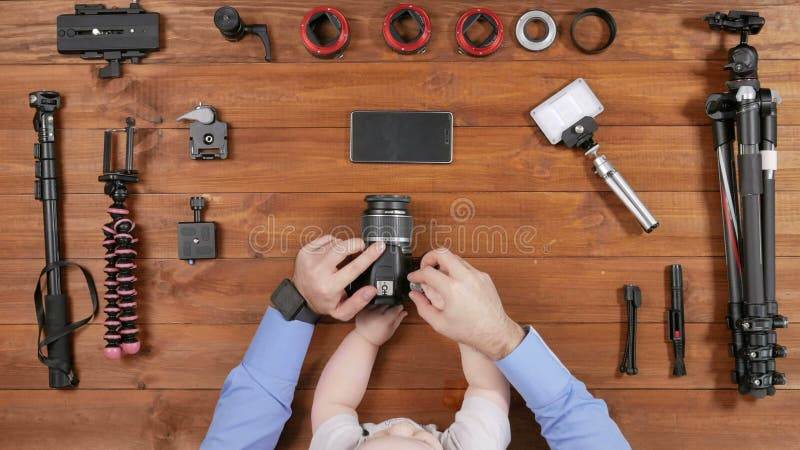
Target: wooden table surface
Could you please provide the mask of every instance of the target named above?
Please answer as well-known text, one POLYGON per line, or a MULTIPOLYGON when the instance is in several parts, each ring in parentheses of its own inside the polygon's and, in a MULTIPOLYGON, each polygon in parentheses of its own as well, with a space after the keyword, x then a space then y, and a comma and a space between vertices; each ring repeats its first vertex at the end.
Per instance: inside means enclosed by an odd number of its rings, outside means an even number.
MULTIPOLYGON (((300 18, 315 3, 238 0, 234 3, 247 23, 267 22, 273 44, 273 63, 262 63, 263 49, 254 36, 236 44, 225 42, 211 22, 219 2, 143 0, 141 7, 161 14, 162 48, 137 66, 124 64, 122 78, 100 81, 96 71, 102 64, 56 53, 54 17, 71 12, 73 1, 13 0, 0 3, 0 284, 6 289, 0 310, 0 447, 22 449, 57 448, 197 448, 205 433, 224 377, 240 360, 279 280, 289 275, 298 246, 321 232, 357 230, 365 193, 404 193, 412 196, 411 211, 421 228, 414 252, 420 255, 435 245, 447 245, 493 276, 508 312, 519 322, 533 323, 570 370, 604 401, 634 449, 787 448, 800 443, 800 334, 796 326, 778 332, 791 357, 778 362, 789 382, 774 397, 756 401, 739 395, 729 380, 728 332, 724 324, 727 298, 715 160, 704 102, 708 94, 724 90, 726 52, 739 38, 709 31, 701 17, 719 7, 691 0, 671 4, 656 1, 540 2, 534 6, 551 12, 560 28, 555 44, 543 53, 526 53, 513 38, 515 19, 532 5, 513 1, 486 2, 501 18, 508 34, 498 53, 478 60, 457 54, 452 29, 467 6, 455 1, 419 1, 433 19, 433 38, 424 55, 400 56, 387 49, 380 34, 383 15, 395 2, 344 0, 331 4, 346 13, 353 36, 343 60, 321 61, 305 52, 297 35, 300 18), (138 285, 143 348, 138 355, 114 362, 102 359, 102 317, 75 335, 75 366, 82 381, 79 389, 65 393, 47 389, 47 370, 35 359, 35 318, 31 298, 35 277, 43 264, 41 205, 33 198, 32 111, 27 105, 28 91, 59 90, 64 105, 57 115, 61 172, 63 256, 89 266, 102 293, 101 225, 109 202, 97 180, 101 168, 103 128, 123 126, 125 117, 134 116, 138 125, 135 165, 142 172, 129 203, 139 227, 138 285), (529 118, 528 111, 578 76, 585 78, 605 106, 595 138, 662 224, 647 236, 579 153, 551 146, 529 118), (448 110, 455 114, 454 163, 447 165, 354 165, 348 159, 349 112, 358 109, 448 110), (213 105, 230 127, 230 159, 223 161, 191 161, 187 154, 187 125, 174 120, 200 102, 213 105), (207 197, 206 220, 217 222, 220 257, 190 266, 176 258, 176 222, 192 220, 187 199, 195 194, 207 197), (669 304, 667 265, 683 264, 686 288, 687 377, 671 377, 671 346, 665 339, 665 312, 669 304), (605 53, 588 57, 575 50, 566 34, 575 12, 590 5, 610 9, 618 24, 617 42, 605 53), (638 342, 639 374, 630 378, 617 372, 626 333, 622 285, 638 283, 643 293, 638 342)), ((778 296, 783 314, 800 318, 800 152, 800 51, 796 1, 726 2, 725 7, 759 11, 767 20, 764 30, 750 41, 759 50, 761 83, 781 92, 777 210, 778 296)), ((366 422, 404 415, 445 428, 458 408, 466 386, 455 345, 434 332, 413 311, 379 356, 360 415, 366 422)), ((305 449, 310 439, 309 411, 315 384, 323 365, 352 325, 327 322, 318 326, 301 374, 292 416, 278 448, 305 449)), ((531 414, 515 396, 511 417, 514 449, 546 448, 531 414)), ((77 274, 68 275, 73 318, 86 313, 89 303, 77 274)))

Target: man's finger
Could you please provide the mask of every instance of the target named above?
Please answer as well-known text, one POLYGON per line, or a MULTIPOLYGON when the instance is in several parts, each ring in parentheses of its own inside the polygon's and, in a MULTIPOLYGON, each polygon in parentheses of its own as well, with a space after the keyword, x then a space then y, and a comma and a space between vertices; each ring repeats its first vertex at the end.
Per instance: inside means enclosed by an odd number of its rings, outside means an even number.
POLYGON ((361 254, 339 270, 334 276, 337 287, 342 289, 354 281, 358 276, 369 268, 369 266, 377 260, 386 248, 385 242, 377 242, 366 249, 361 254))
POLYGON ((440 318, 441 312, 433 306, 424 294, 412 290, 409 295, 410 298, 415 305, 421 318, 435 328, 440 318))
POLYGON ((455 255, 458 259, 467 269, 472 270, 477 270, 476 268, 463 258, 457 255, 455 255))
POLYGON ((377 289, 373 286, 369 285, 361 288, 350 297, 339 303, 335 309, 329 314, 334 318, 341 321, 349 321, 369 303, 374 298, 377 293, 377 289))
POLYGON ((463 259, 444 248, 440 248, 430 251, 425 254, 420 262, 420 268, 438 265, 440 270, 449 275, 459 278, 467 274, 467 268, 466 263, 463 259))
POLYGON ((306 244, 303 248, 309 250, 309 251, 318 249, 332 241, 334 238, 332 235, 328 234, 320 237, 306 244))
POLYGON ((440 310, 445 309, 446 303, 443 297, 434 289, 428 285, 422 284, 421 286, 425 295, 433 306, 440 310))
POLYGON ((351 238, 353 239, 341 240, 337 239, 331 244, 325 257, 325 261, 326 265, 338 266, 343 261, 350 255, 363 251, 366 246, 364 242, 361 238, 351 238))
POLYGON ((410 282, 427 285, 431 287, 443 295, 445 295, 449 292, 451 281, 449 277, 440 271, 431 266, 427 266, 411 273, 407 277, 410 282))

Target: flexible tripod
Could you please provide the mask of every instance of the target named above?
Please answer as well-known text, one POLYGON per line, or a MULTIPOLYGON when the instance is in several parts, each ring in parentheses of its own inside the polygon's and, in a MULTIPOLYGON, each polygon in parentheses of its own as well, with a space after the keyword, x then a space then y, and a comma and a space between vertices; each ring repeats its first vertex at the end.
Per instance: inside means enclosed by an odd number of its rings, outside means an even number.
POLYGON ((133 246, 139 241, 132 234, 136 224, 128 217, 130 212, 125 204, 129 194, 126 184, 138 182, 137 171, 133 169, 133 142, 135 130, 133 118, 127 117, 126 127, 121 129, 106 129, 104 135, 103 173, 97 180, 105 183, 104 192, 114 201, 106 210, 111 217, 111 221, 103 225, 104 240, 102 244, 106 251, 104 258, 106 262, 104 269, 106 276, 104 284, 107 290, 103 298, 108 302, 103 310, 108 315, 104 323, 107 329, 104 335, 107 344, 103 351, 104 356, 109 359, 119 359, 123 353, 134 354, 138 352, 141 345, 137 338, 138 331, 135 322, 138 317, 136 313, 136 290, 133 283, 138 280, 134 272, 137 267, 134 260, 137 253, 133 246), (113 132, 124 131, 126 136, 125 168, 111 170, 113 132))
POLYGON ((775 385, 785 384, 785 375, 776 371, 775 358, 786 356, 786 348, 778 345, 775 329, 787 327, 788 320, 778 314, 775 290, 775 191, 774 176, 777 169, 776 143, 777 133, 777 105, 782 101, 777 92, 761 87, 757 74, 758 54, 748 43, 748 36, 758 34, 766 21, 755 12, 730 11, 727 15, 719 12, 704 17, 712 30, 740 33, 741 43, 728 51, 728 63, 723 67, 731 72, 727 86, 728 92, 711 95, 706 102, 706 111, 711 120, 718 163, 729 296, 727 324, 732 332, 731 355, 736 359, 732 379, 738 385, 740 393, 759 398, 775 393, 775 385), (733 141, 735 134, 738 138, 738 161, 734 164, 733 141), (738 190, 736 178, 738 168, 738 190))
POLYGON ((40 272, 34 294, 34 302, 38 325, 38 338, 42 337, 43 329, 45 338, 38 341, 37 356, 40 361, 49 368, 49 386, 53 388, 67 388, 77 386, 79 381, 73 372, 69 334, 90 321, 98 307, 97 294, 93 279, 87 269, 69 261, 61 260, 60 253, 58 214, 58 188, 55 137, 55 111, 60 108, 60 94, 52 91, 37 91, 29 94, 29 105, 36 110, 33 120, 33 126, 38 136, 38 143, 34 143, 35 173, 35 199, 42 201, 43 209, 46 266, 40 272), (92 303, 92 311, 90 315, 76 322, 68 323, 68 299, 62 288, 61 268, 72 266, 80 268, 86 280, 92 303), (46 275, 47 290, 43 300, 41 282, 42 275, 46 275), (47 347, 47 356, 42 353, 42 347, 47 347))

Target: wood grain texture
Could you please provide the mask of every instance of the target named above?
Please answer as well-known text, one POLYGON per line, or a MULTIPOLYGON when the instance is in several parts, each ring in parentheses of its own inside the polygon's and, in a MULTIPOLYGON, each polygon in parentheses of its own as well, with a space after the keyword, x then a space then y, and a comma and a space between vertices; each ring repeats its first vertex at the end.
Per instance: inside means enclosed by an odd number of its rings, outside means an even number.
MULTIPOLYGON (((724 323, 728 297, 723 258, 682 257, 678 259, 645 257, 629 258, 557 258, 470 258, 469 262, 481 270, 491 274, 503 300, 506 311, 518 322, 543 324, 620 323, 626 320, 622 300, 622 285, 627 282, 636 282, 642 289, 644 301, 638 312, 639 323, 663 323, 665 310, 670 305, 667 266, 677 260, 683 265, 686 321, 690 323, 724 323)), ((292 274, 293 260, 289 258, 221 259, 199 262, 193 266, 177 260, 142 260, 138 263, 140 323, 153 324, 254 324, 260 322, 271 288, 292 274)), ((36 273, 42 264, 39 260, 0 260, 0 286, 7 286, 0 307, 0 324, 35 324, 31 282, 20 283, 20 274, 36 273)), ((800 316, 800 278, 793 275, 799 260, 793 257, 777 259, 778 296, 782 313, 790 317, 800 316)), ((72 318, 87 314, 89 302, 82 276, 67 272, 68 290, 72 295, 70 303, 72 318)), ((102 260, 76 260, 98 275, 95 281, 98 292, 102 292, 102 260)), ((411 305, 405 323, 423 323, 411 305)))
MULTIPOLYGON (((701 17, 716 10, 713 6, 701 1, 693 0, 671 5, 653 0, 625 3, 604 0, 592 4, 607 9, 613 14, 618 27, 618 39, 609 50, 591 58, 614 60, 648 60, 725 59, 726 49, 736 44, 735 37, 711 33, 701 17)), ((199 0, 185 0, 177 3, 166 0, 149 0, 141 4, 144 9, 162 14, 162 49, 145 59, 145 64, 158 63, 184 64, 190 62, 263 64, 263 48, 255 38, 249 37, 239 44, 226 43, 213 24, 213 13, 219 5, 199 0)), ((456 21, 470 6, 454 0, 441 1, 425 0, 414 3, 426 9, 432 21, 433 37, 425 54, 404 57, 391 52, 380 37, 383 17, 397 2, 360 0, 339 2, 335 5, 346 16, 351 29, 352 40, 342 61, 324 62, 333 64, 360 61, 385 63, 409 60, 438 61, 462 61, 467 58, 456 53, 454 32, 456 21)), ((71 1, 7 1, 3 4, 13 5, 15 14, 0 14, 0 35, 7 36, 5 44, 0 50, 0 59, 4 64, 49 63, 74 64, 86 63, 74 55, 68 56, 56 54, 56 36, 53 15, 74 13, 71 1), (19 17, 29 17, 25 27, 19 27, 19 17), (40 14, 45 9, 51 14, 40 14)), ((587 6, 582 3, 545 0, 535 6, 552 14, 559 27, 559 35, 548 51, 537 53, 525 51, 517 43, 513 35, 517 18, 531 6, 509 1, 494 1, 485 5, 501 17, 507 36, 500 50, 489 58, 493 61, 517 60, 534 61, 581 61, 587 58, 575 49, 569 38, 569 27, 576 13, 587 6)), ((300 41, 299 25, 304 14, 319 3, 306 0, 293 2, 240 0, 234 4, 247 24, 267 22, 272 43, 273 64, 316 61, 305 50, 300 41)), ((793 1, 783 0, 761 5, 756 9, 767 19, 766 31, 755 39, 761 59, 783 59, 793 50, 794 16, 793 1)), ((753 9, 754 3, 736 0, 724 4, 727 9, 753 9)))
MULTIPOLYGON (((443 246, 467 257, 638 256, 709 256, 723 254, 718 193, 641 193, 640 197, 662 224, 655 233, 645 234, 616 196, 609 192, 561 193, 510 192, 506 193, 467 193, 415 194, 409 207, 415 219, 414 252, 419 255, 430 249, 443 246)), ((364 207, 363 194, 285 194, 254 193, 250 194, 209 194, 203 220, 225 223, 217 233, 218 258, 293 257, 302 245, 324 233, 332 233, 342 238, 360 236, 360 217, 364 207)), ((137 246, 140 258, 175 258, 177 251, 176 222, 192 220, 187 195, 133 195, 127 203, 138 226, 137 232, 145 236, 137 246)), ((100 225, 109 220, 104 212, 110 201, 102 194, 66 196, 62 203, 62 235, 67 237, 62 246, 65 259, 102 257, 100 225)), ((42 254, 41 223, 37 218, 41 207, 29 196, 5 196, 0 204, 0 258, 30 257, 42 254)), ((777 255, 797 257, 800 246, 800 196, 795 191, 777 194, 777 255)), ((382 185, 384 192, 394 191, 382 185)))
MULTIPOLYGON (((349 161, 349 131, 341 128, 299 129, 231 128, 229 132, 229 157, 225 162, 193 161, 188 158, 188 129, 142 129, 136 135, 135 167, 142 172, 140 182, 132 189, 138 193, 329 192, 358 192, 365 186, 385 186, 388 179, 392 189, 408 193, 474 191, 609 191, 608 186, 591 172, 591 163, 578 152, 552 146, 532 124, 526 127, 456 128, 454 132, 454 162, 449 165, 400 165, 354 164, 349 161)), ((708 127, 641 127, 613 126, 602 129, 603 151, 637 192, 660 191, 718 191, 716 160, 708 127)), ((59 150, 63 193, 102 193, 102 186, 97 180, 101 167, 103 133, 99 130, 67 129, 62 132, 59 150)), ((780 171, 777 186, 778 191, 800 191, 800 126, 781 126, 780 131, 780 171)), ((33 167, 31 153, 16 150, 0 161, 0 192, 7 194, 33 194, 33 167)), ((34 135, 32 130, 0 130, 0 141, 7 142, 10 148, 27 149, 34 135)))
MULTIPOLYGON (((733 364, 726 349, 731 336, 724 324, 687 324, 687 377, 671 377, 671 346, 667 340, 665 324, 640 324, 637 337, 637 377, 624 376, 617 371, 624 347, 625 324, 542 324, 532 321, 537 330, 572 373, 591 388, 733 389, 729 373, 733 364)), ((221 386, 230 369, 239 363, 256 329, 256 325, 142 325, 143 350, 135 357, 111 363, 102 357, 104 327, 90 326, 75 338, 75 365, 78 369, 82 387, 89 389, 166 389, 197 388, 212 389, 221 386)), ((426 324, 402 326, 379 354, 370 384, 372 389, 426 389, 465 388, 457 347, 453 342, 437 334, 426 324)), ((40 369, 32 344, 37 327, 29 325, 6 325, 0 363, 7 368, 0 377, 0 389, 24 389, 45 388, 48 374, 40 369)), ((313 389, 325 363, 352 326, 347 324, 318 325, 300 376, 299 388, 313 389)), ((780 343, 791 349, 800 345, 800 332, 795 327, 780 331, 780 343)), ((790 373, 800 370, 800 358, 791 351, 788 358, 778 361, 779 369, 790 373)), ((800 380, 790 376, 785 389, 800 389, 800 380)), ((531 370, 535 370, 536 362, 531 361, 531 370)))
MULTIPOLYGON (((109 80, 98 78, 96 67, 88 65, 51 65, 44 70, 36 65, 0 66, 0 79, 8 80, 0 88, 0 119, 5 128, 29 129, 32 113, 27 104, 27 93, 39 89, 58 90, 62 95, 62 110, 57 119, 61 128, 82 128, 119 127, 127 116, 135 117, 139 126, 174 126, 173 121, 201 101, 219 108, 222 119, 239 128, 266 127, 347 127, 352 110, 388 109, 435 110, 452 111, 456 126, 531 126, 530 110, 576 78, 583 76, 606 108, 598 120, 600 125, 705 125, 710 123, 703 106, 709 94, 725 90, 726 75, 719 61, 626 61, 622 72, 618 62, 590 60, 580 64, 554 64, 550 62, 493 62, 468 60, 461 62, 406 62, 394 64, 353 63, 338 65, 307 63, 272 65, 142 65, 126 69, 125 77, 109 80), (235 83, 214 81, 226 80, 235 75, 235 83), (658 93, 652 94, 657 79, 658 93)), ((784 98, 800 97, 800 76, 795 61, 776 60, 758 67, 763 86, 778 90, 784 98)), ((800 105, 787 101, 781 108, 780 123, 800 126, 800 105)))
MULTIPOLYGON (((6 440, 21 450, 57 447, 63 449, 107 448, 109 436, 101 431, 111 423, 125 422, 126 426, 114 428, 115 450, 144 449, 173 450, 197 448, 204 437, 218 394, 216 390, 87 390, 72 392, 0 391, 0 402, 7 407, 0 410, 0 428, 6 440), (41 433, 31 440, 28 430, 32 419, 43 429, 64 429, 59 434, 41 433)), ((671 450, 678 441, 681 449, 696 450, 715 448, 781 448, 800 439, 800 434, 793 420, 800 412, 800 391, 786 391, 768 401, 744 402, 735 391, 713 391, 651 390, 644 397, 641 390, 596 390, 592 392, 606 401, 613 417, 634 448, 671 450), (731 428, 748 428, 754 421, 761 424, 762 433, 732 433, 731 428)), ((413 415, 419 420, 445 427, 450 424, 463 396, 461 390, 370 390, 358 412, 364 421, 380 421, 389 417, 413 415)), ((532 416, 515 394, 510 417, 512 432, 511 450, 547 448, 538 436, 538 427, 532 424, 532 416)), ((308 415, 297 414, 288 422, 278 449, 306 450, 310 441, 310 420, 308 415)), ((313 391, 298 391, 293 406, 294 411, 309 411, 313 391)))
MULTIPOLYGON (((739 37, 710 32, 701 17, 720 8, 759 11, 768 24, 751 42, 759 50, 761 84, 780 91, 777 231, 780 312, 795 320, 800 314, 800 151, 800 50, 796 0, 733 0, 721 6, 698 0, 582 3, 544 0, 533 6, 552 12, 560 31, 554 46, 542 53, 524 52, 513 39, 515 19, 532 5, 502 0, 485 5, 500 15, 508 35, 498 53, 478 60, 456 54, 452 30, 458 15, 470 6, 454 0, 420 0, 432 19, 435 34, 425 55, 401 56, 389 51, 380 36, 381 20, 394 1, 340 0, 334 5, 347 15, 354 37, 342 60, 322 61, 308 55, 299 42, 297 25, 314 1, 236 0, 244 21, 269 25, 274 63, 262 63, 262 45, 251 36, 236 44, 225 42, 211 22, 219 3, 208 0, 141 0, 143 8, 161 13, 162 49, 137 65, 124 64, 122 79, 98 80, 99 62, 56 53, 54 16, 72 12, 74 0, 0 0, 0 199, 0 387, 0 446, 18 449, 196 449, 206 432, 224 376, 239 362, 263 314, 269 292, 291 272, 297 248, 322 232, 357 235, 365 192, 411 193, 417 256, 434 246, 446 245, 492 275, 509 314, 521 323, 532 323, 572 372, 602 399, 635 449, 788 448, 800 440, 800 357, 800 329, 793 326, 777 334, 791 357, 777 362, 789 381, 773 398, 757 401, 739 396, 727 377, 733 365, 726 348, 730 335, 724 324, 727 298, 715 161, 704 103, 710 93, 724 91, 726 51, 739 37), (47 371, 36 359, 32 294, 34 278, 43 263, 41 205, 33 199, 32 111, 26 104, 28 91, 58 89, 64 98, 58 121, 63 256, 87 265, 101 284, 101 229, 109 202, 98 182, 103 128, 121 126, 128 115, 137 118, 136 165, 142 173, 129 204, 138 223, 140 316, 144 346, 140 355, 112 363, 101 358, 103 326, 90 325, 75 337, 75 365, 83 384, 76 392, 47 391, 47 371), (645 235, 580 154, 550 145, 529 118, 529 110, 578 76, 585 78, 607 109, 598 119, 601 148, 662 223, 652 235, 645 235), (358 109, 449 110, 455 114, 454 163, 445 166, 365 165, 349 163, 349 113, 358 109), (186 124, 174 120, 201 101, 214 106, 230 127, 230 158, 225 161, 189 161, 186 124), (209 200, 204 219, 217 222, 220 258, 190 266, 176 259, 176 222, 191 220, 187 197, 201 194, 209 200), (671 346, 665 340, 664 314, 669 302, 667 264, 684 265, 688 349, 686 378, 670 377, 671 346), (607 52, 591 56, 580 54, 569 41, 568 28, 575 13, 589 5, 610 9, 618 24, 618 39, 607 52), (616 371, 624 344, 624 309, 621 288, 626 283, 638 283, 645 297, 639 316, 638 376, 626 377, 616 371)), ((427 327, 412 306, 410 315, 380 355, 359 415, 366 422, 404 415, 445 428, 459 407, 465 385, 455 345, 427 327)), ((327 359, 352 325, 325 320, 316 330, 279 449, 308 449, 313 388, 327 359)), ((546 448, 531 414, 516 394, 511 404, 512 449, 546 448)), ((89 303, 77 272, 65 274, 73 319, 85 314, 89 303)), ((581 37, 602 31, 589 21, 581 37)), ((128 0, 106 0, 106 6, 124 6, 128 0)))

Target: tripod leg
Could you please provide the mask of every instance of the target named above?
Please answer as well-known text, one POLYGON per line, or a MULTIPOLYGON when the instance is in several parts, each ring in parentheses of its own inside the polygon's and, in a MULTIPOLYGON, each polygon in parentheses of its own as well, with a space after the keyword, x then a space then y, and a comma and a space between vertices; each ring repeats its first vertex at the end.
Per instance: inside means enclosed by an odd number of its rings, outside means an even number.
POLYGON ((763 191, 761 161, 759 153, 760 135, 759 107, 755 101, 742 101, 739 106, 737 112, 737 123, 739 146, 739 178, 742 214, 743 274, 743 283, 744 297, 747 308, 746 315, 758 317, 764 316, 764 284, 762 264, 761 227, 761 195, 763 191))
POLYGON ((728 119, 712 121, 712 127, 718 162, 718 168, 723 226, 723 234, 729 295, 727 323, 732 333, 732 342, 730 346, 730 353, 735 359, 735 366, 732 375, 732 381, 737 384, 746 377, 746 363, 740 356, 745 343, 743 332, 736 326, 742 315, 741 268, 741 260, 739 248, 738 204, 737 197, 736 173, 733 156, 732 144, 734 136, 734 130, 733 121, 728 119))
MULTIPOLYGON (((739 145, 739 179, 740 183, 743 261, 742 276, 744 297, 744 315, 741 326, 745 332, 746 341, 745 352, 749 355, 757 354, 757 350, 762 348, 775 339, 765 300, 763 260, 761 204, 763 189, 761 158, 759 152, 761 137, 760 105, 756 98, 756 91, 751 86, 742 86, 737 93, 737 126, 739 145)), ((756 399, 775 392, 769 380, 775 360, 750 357, 747 363, 747 380, 743 380, 749 387, 751 393, 756 399)))
MULTIPOLYGON (((761 156, 763 175, 762 223, 763 258, 764 266, 765 297, 768 313, 773 316, 778 314, 776 299, 775 249, 775 173, 777 169, 777 155, 775 149, 777 142, 777 104, 771 100, 773 96, 770 92, 768 102, 762 102, 761 111, 761 156)), ((762 94, 769 92, 768 90, 763 90, 762 94)))

